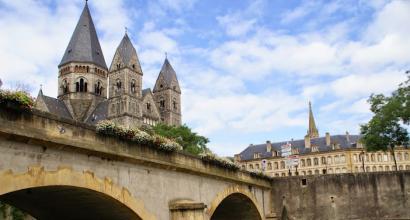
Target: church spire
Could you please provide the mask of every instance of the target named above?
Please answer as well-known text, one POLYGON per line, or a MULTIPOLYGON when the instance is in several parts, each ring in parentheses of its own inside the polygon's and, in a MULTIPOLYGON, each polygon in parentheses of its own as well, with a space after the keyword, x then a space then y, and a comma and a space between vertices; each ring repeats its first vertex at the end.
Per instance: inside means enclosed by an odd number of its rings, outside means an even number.
POLYGON ((124 67, 127 67, 140 74, 142 74, 142 71, 137 52, 130 39, 127 33, 127 28, 124 36, 116 50, 116 51, 113 58, 110 69, 111 72, 124 67))
POLYGON ((179 84, 177 77, 177 75, 175 71, 171 65, 166 54, 166 57, 163 65, 160 72, 153 90, 154 92, 159 91, 165 89, 172 89, 180 93, 180 89, 179 84))
POLYGON ((319 133, 317 128, 315 122, 312 109, 311 103, 309 100, 309 128, 307 132, 307 136, 309 136, 311 138, 315 138, 319 137, 319 133))
POLYGON ((58 67, 71 62, 86 62, 95 64, 103 68, 107 69, 107 67, 100 44, 98 38, 97 34, 90 12, 87 2, 86 3, 83 10, 69 43, 62 59, 58 67))

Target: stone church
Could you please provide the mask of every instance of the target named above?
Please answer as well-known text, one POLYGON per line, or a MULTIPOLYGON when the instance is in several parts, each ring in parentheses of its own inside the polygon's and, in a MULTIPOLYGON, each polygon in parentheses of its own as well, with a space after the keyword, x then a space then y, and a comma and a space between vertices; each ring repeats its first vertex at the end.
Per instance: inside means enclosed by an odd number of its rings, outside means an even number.
POLYGON ((170 125, 181 125, 181 92, 176 73, 166 57, 153 89, 142 89, 142 82, 143 72, 135 49, 127 33, 120 42, 109 68, 107 67, 88 5, 86 3, 79 20, 58 68, 58 98, 47 97, 40 89, 36 102, 36 108, 63 117, 90 124, 94 124, 102 120, 111 120, 127 127, 131 127, 143 125, 154 125, 158 123, 164 123, 170 125))

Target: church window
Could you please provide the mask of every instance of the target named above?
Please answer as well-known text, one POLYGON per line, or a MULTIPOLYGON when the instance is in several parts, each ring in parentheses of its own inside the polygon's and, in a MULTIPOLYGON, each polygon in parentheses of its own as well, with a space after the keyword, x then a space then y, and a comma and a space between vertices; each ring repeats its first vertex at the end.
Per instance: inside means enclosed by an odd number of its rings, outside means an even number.
POLYGON ((163 88, 163 86, 164 85, 160 84, 160 88, 163 88))
POLYGON ((121 64, 117 64, 117 69, 120 69, 121 68, 121 64))
POLYGON ((85 82, 85 81, 82 77, 80 80, 76 82, 76 92, 87 92, 87 82, 85 82))
POLYGON ((151 103, 146 103, 146 107, 149 112, 151 109, 151 103))
POLYGON ((103 86, 102 88, 102 83, 101 82, 97 82, 97 84, 95 84, 95 94, 97 95, 101 95, 102 94, 103 86))
POLYGON ((116 79, 115 87, 115 91, 118 92, 120 91, 122 87, 122 83, 120 79, 116 79))
POLYGON ((177 103, 175 99, 173 101, 173 109, 176 110, 177 110, 177 103))
POLYGON ((68 84, 66 79, 63 80, 63 85, 62 86, 63 92, 64 94, 68 93, 68 84))
POLYGON ((162 99, 160 101, 160 108, 165 108, 165 101, 166 100, 162 99))
POLYGON ((136 91, 136 81, 133 79, 131 82, 130 89, 132 93, 135 93, 136 91))

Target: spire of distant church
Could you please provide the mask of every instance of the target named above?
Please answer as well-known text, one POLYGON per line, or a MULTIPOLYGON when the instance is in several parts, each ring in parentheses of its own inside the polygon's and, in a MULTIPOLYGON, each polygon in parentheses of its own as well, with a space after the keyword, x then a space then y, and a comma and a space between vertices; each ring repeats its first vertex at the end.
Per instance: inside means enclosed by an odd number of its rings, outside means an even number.
POLYGON ((307 134, 310 138, 315 138, 319 137, 319 133, 317 128, 315 122, 312 109, 311 103, 309 100, 309 126, 307 134))
POLYGON ((62 59, 59 66, 61 66, 70 62, 85 62, 92 63, 98 65, 103 68, 107 69, 107 67, 100 44, 98 38, 97 34, 90 12, 88 5, 86 0, 84 8, 69 43, 62 59))
POLYGON ((166 52, 166 57, 158 77, 154 88, 154 92, 165 89, 172 89, 178 92, 180 92, 180 90, 176 72, 175 71, 171 65, 167 57, 167 53, 166 52))

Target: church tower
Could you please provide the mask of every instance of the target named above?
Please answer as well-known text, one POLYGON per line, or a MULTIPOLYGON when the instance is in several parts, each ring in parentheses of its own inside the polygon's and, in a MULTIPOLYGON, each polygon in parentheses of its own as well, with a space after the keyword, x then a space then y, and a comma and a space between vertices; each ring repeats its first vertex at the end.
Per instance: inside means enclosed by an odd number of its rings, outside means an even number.
POLYGON ((112 120, 127 127, 132 127, 139 126, 142 121, 142 111, 141 107, 142 99, 142 78, 143 74, 137 54, 136 50, 132 44, 132 43, 126 32, 116 51, 111 64, 108 76, 109 76, 109 96, 108 119, 112 120))
POLYGON ((317 128, 315 122, 312 109, 311 102, 309 102, 309 126, 306 137, 307 136, 309 136, 311 138, 317 138, 319 137, 319 133, 317 128))
POLYGON ((63 100, 74 120, 85 121, 98 104, 106 99, 107 77, 108 71, 100 44, 98 38, 96 30, 87 3, 86 3, 80 17, 63 57, 59 65, 58 86, 58 99, 63 100))
POLYGON ((155 101, 160 112, 161 122, 169 125, 173 125, 177 126, 181 125, 181 92, 179 84, 176 73, 166 57, 160 72, 155 84, 153 91, 155 101))

